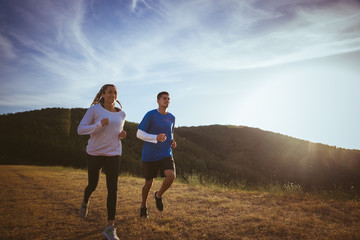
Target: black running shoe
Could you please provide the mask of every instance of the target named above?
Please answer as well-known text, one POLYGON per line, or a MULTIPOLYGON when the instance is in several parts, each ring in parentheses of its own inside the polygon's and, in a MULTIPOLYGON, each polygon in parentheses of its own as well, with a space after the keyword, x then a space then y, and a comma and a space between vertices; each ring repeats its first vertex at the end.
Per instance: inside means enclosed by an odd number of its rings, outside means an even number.
POLYGON ((148 213, 147 207, 141 207, 140 210, 140 217, 149 218, 148 213))
POLYGON ((163 211, 163 205, 161 196, 159 199, 156 195, 157 193, 158 192, 154 192, 154 197, 156 201, 156 206, 159 211, 163 211))

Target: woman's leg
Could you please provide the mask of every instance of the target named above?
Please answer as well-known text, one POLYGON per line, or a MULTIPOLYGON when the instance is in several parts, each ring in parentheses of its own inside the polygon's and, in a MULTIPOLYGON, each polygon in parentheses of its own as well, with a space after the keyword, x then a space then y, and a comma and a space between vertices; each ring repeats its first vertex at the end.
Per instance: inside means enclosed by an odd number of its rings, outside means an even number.
POLYGON ((106 182, 108 193, 107 199, 108 221, 109 225, 113 225, 115 217, 116 212, 117 196, 118 182, 118 178, 120 163, 120 156, 115 156, 113 157, 106 157, 106 159, 104 159, 104 168, 106 175, 106 182))
POLYGON ((87 204, 92 193, 96 188, 98 184, 101 170, 103 164, 103 160, 102 157, 96 156, 92 156, 87 154, 87 158, 88 178, 88 184, 84 192, 84 202, 87 204))

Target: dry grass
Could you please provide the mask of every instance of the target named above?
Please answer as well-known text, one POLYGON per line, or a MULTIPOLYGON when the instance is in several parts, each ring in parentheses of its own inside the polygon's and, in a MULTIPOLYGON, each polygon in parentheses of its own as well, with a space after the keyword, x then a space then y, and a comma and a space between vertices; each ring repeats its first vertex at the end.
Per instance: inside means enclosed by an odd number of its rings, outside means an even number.
MULTIPOLYGON (((156 210, 153 199, 150 199, 149 206, 150 219, 140 219, 138 215, 143 179, 121 176, 119 182, 119 187, 116 223, 120 239, 242 239, 292 239, 360 239, 360 202, 325 200, 310 196, 280 195, 265 193, 214 189, 177 183, 164 195, 165 210, 161 213, 156 210)), ((105 178, 102 174, 97 190, 93 193, 88 218, 84 221, 77 217, 78 210, 87 181, 87 173, 82 170, 54 167, 18 166, 0 166, 0 239, 102 239, 101 233, 105 227, 106 219, 106 193, 105 178)), ((160 181, 155 181, 153 191, 160 186, 160 181)))

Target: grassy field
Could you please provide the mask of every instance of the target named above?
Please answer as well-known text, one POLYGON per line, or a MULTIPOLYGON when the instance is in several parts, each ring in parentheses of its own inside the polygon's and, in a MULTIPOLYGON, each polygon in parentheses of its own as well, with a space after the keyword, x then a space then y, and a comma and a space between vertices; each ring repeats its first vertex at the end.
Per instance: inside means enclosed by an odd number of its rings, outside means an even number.
MULTIPOLYGON (((360 203, 353 201, 326 200, 313 196, 290 194, 277 194, 208 188, 199 186, 194 186, 176 182, 164 196, 165 212, 158 212, 151 197, 149 203, 149 209, 150 219, 140 219, 138 216, 143 180, 139 178, 120 176, 119 185, 116 225, 120 239, 136 240, 141 239, 252 239, 260 240, 265 239, 360 239, 360 203)), ((83 170, 55 167, 19 166, 8 166, 0 165, 0 239, 103 239, 101 233, 105 227, 106 219, 106 191, 105 176, 102 175, 97 189, 92 195, 88 218, 84 221, 78 218, 78 210, 87 181, 87 173, 83 170)), ((152 191, 159 187, 160 181, 155 181, 152 191)))

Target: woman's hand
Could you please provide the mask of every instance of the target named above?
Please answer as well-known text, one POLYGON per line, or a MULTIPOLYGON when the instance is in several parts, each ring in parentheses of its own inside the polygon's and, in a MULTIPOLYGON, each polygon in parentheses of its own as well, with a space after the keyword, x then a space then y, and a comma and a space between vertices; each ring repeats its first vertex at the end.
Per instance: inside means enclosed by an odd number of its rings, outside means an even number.
POLYGON ((105 118, 101 120, 101 125, 104 126, 109 124, 109 118, 105 118))
POLYGON ((126 131, 124 130, 120 132, 119 137, 121 139, 125 139, 127 135, 126 131))

